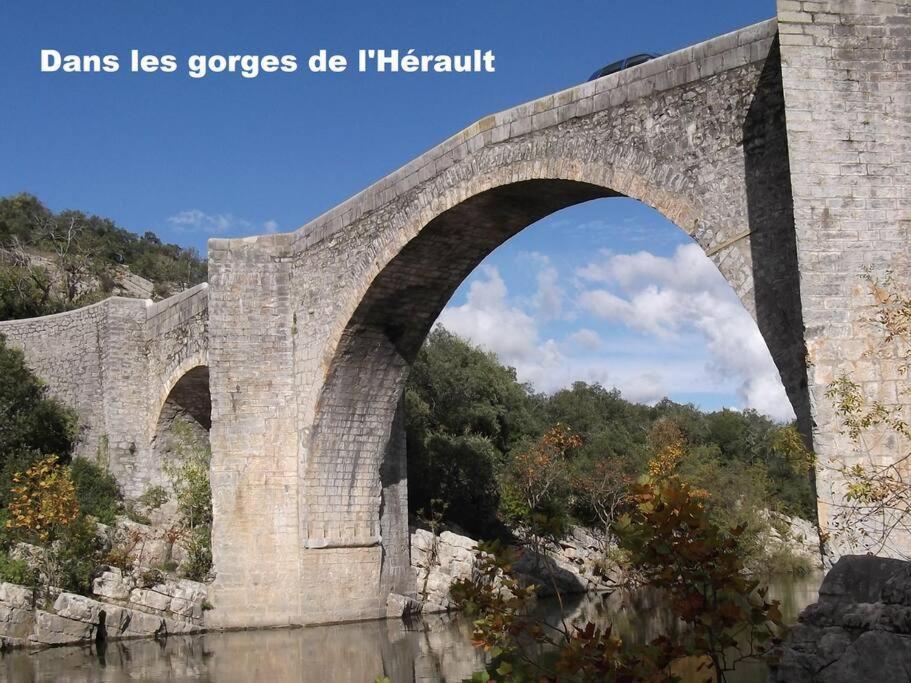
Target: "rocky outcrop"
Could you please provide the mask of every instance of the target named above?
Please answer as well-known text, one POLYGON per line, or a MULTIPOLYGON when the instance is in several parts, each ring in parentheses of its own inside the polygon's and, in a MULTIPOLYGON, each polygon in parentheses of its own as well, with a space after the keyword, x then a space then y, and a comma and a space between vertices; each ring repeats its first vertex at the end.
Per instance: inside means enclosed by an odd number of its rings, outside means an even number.
POLYGON ((172 564, 176 566, 181 565, 186 559, 186 551, 181 542, 181 535, 175 532, 172 519, 167 518, 160 521, 156 519, 154 524, 143 524, 132 520, 124 516, 119 516, 114 526, 98 525, 100 532, 111 546, 127 549, 126 559, 138 567, 157 567, 172 564))
MULTIPOLYGON (((602 576, 600 566, 602 544, 598 537, 579 527, 575 527, 568 536, 557 544, 548 544, 539 556, 527 548, 519 549, 519 556, 513 566, 517 577, 524 582, 538 586, 540 595, 552 595, 555 587, 562 593, 573 593, 607 590, 614 586, 611 578, 602 576)), ((479 569, 478 541, 446 530, 436 536, 426 529, 412 529, 411 550, 412 564, 417 577, 417 593, 424 613, 449 611, 453 607, 449 592, 454 581, 477 578, 479 569)))
POLYGON ((449 593, 451 585, 457 580, 471 579, 478 570, 478 543, 472 539, 447 531, 435 535, 426 529, 413 529, 411 536, 411 560, 417 579, 417 592, 424 613, 449 611, 453 606, 449 593))
POLYGON ((823 568, 820 540, 818 530, 814 524, 804 519, 797 517, 792 517, 773 511, 768 511, 768 533, 762 541, 765 556, 770 557, 789 555, 806 564, 807 569, 817 570, 823 568))
POLYGON ((422 603, 411 597, 402 595, 395 593, 391 593, 387 599, 387 610, 386 614, 387 618, 397 618, 399 619, 412 617, 420 613, 422 608, 422 603))
POLYGON ((536 554, 528 548, 523 548, 514 566, 517 576, 526 583, 537 585, 539 596, 549 596, 558 591, 562 594, 605 591, 614 589, 621 579, 618 569, 605 566, 603 537, 590 530, 579 527, 572 527, 568 535, 556 544, 549 543, 544 546, 543 553, 536 554))
POLYGON ((187 634, 204 630, 207 590, 205 585, 184 579, 161 581, 146 588, 136 585, 136 579, 114 568, 108 568, 94 580, 93 592, 97 599, 60 591, 50 605, 38 604, 29 588, 0 582, 0 640, 4 647, 64 645, 111 639, 164 636, 171 634, 187 634))
POLYGON ((911 563, 898 560, 868 556, 845 556, 840 559, 826 576, 820 588, 818 602, 806 608, 783 644, 774 654, 769 683, 853 683, 857 681, 911 681, 911 563))

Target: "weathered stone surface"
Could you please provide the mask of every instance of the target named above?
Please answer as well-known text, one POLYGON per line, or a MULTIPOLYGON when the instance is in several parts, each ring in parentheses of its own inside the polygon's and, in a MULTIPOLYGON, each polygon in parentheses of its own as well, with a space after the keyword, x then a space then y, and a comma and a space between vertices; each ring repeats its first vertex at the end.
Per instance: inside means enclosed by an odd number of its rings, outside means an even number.
MULTIPOLYGON (((823 558, 818 530, 811 522, 797 517, 793 517, 769 511, 769 533, 761 542, 766 554, 771 556, 778 552, 786 553, 803 560, 813 569, 823 569, 823 558)), ((763 567, 756 567, 761 571, 763 567)))
POLYGON ((149 614, 136 610, 123 609, 119 610, 114 609, 111 614, 116 618, 115 624, 120 634, 124 637, 139 637, 162 636, 167 634, 167 620, 160 616, 149 614))
POLYGON ((417 579, 417 594, 423 606, 423 612, 428 613, 447 611, 452 607, 449 591, 453 582, 462 579, 471 579, 476 566, 477 542, 446 530, 436 537, 428 530, 418 528, 411 532, 411 556, 417 579))
POLYGON ((152 485, 168 483, 161 465, 168 455, 164 426, 178 413, 207 430, 210 422, 207 367, 207 284, 202 284, 157 303, 145 300, 116 297, 74 311, 33 319, 0 322, 0 331, 12 345, 23 349, 30 367, 47 382, 51 393, 78 412, 83 428, 76 453, 88 458, 104 460, 128 496, 138 496, 152 485), (193 383, 203 383, 205 391, 194 390, 193 383))
POLYGON ((870 556, 845 556, 840 559, 826 576, 820 589, 818 602, 806 608, 776 655, 769 678, 771 683, 839 683, 851 681, 911 681, 911 607, 903 604, 911 563, 870 556))
POLYGON ((10 607, 19 608, 24 608, 31 607, 32 603, 33 595, 31 590, 23 586, 5 582, 0 582, 0 602, 10 607))
POLYGON ((96 585, 111 595, 99 596, 115 602, 107 602, 65 592, 58 593, 51 611, 33 609, 30 591, 19 585, 0 583, 0 637, 7 646, 19 646, 29 644, 58 645, 90 641, 97 638, 111 639, 164 636, 170 634, 186 634, 201 631, 204 627, 204 604, 207 593, 206 585, 183 579, 165 582, 148 589, 133 589, 126 596, 129 601, 123 599, 123 589, 130 583, 118 570, 110 569, 96 579, 96 585))
POLYGON ((96 627, 94 623, 71 619, 38 609, 36 613, 35 629, 29 639, 34 642, 51 645, 59 645, 83 642, 90 642, 95 639, 96 627))
MULTIPOLYGON (((412 532, 411 558, 417 578, 417 594, 425 614, 451 610, 453 606, 450 596, 450 589, 454 581, 478 578, 480 562, 478 543, 472 539, 447 530, 439 534, 435 541, 433 534, 425 529, 416 528, 412 532)), ((529 550, 520 554, 513 567, 518 578, 528 584, 536 585, 540 596, 552 595, 555 587, 562 593, 606 590, 614 586, 609 580, 596 574, 594 566, 602 554, 602 542, 595 534, 575 526, 569 536, 559 544, 546 546, 544 555, 536 558, 529 550)))
POLYGON ((386 615, 389 618, 404 618, 421 613, 421 603, 411 597, 400 595, 392 592, 387 598, 386 615))
POLYGON ((0 637, 8 639, 12 642, 17 642, 27 637, 32 630, 34 622, 32 603, 33 598, 31 590, 19 585, 2 582, 0 586, 0 637))
POLYGON ((169 606, 171 601, 170 597, 151 589, 134 589, 131 593, 130 598, 130 602, 140 606, 159 611, 165 611, 169 606))
POLYGON ((137 588, 130 593, 129 600, 132 605, 159 612, 166 612, 183 619, 201 622, 203 615, 203 606, 207 598, 208 587, 204 584, 186 579, 176 579, 157 584, 148 589, 137 588))
MULTIPOLYGON (((859 385, 863 396, 904 407, 904 419, 909 419, 908 377, 901 372, 899 363, 878 360, 876 327, 868 322, 874 299, 860 277, 866 268, 879 278, 890 268, 905 287, 911 279, 909 204, 911 200, 909 97, 908 48, 911 32, 908 3, 891 0, 805 0, 799 3, 778 0, 782 77, 787 113, 787 142, 800 274, 800 298, 808 361, 808 385, 814 407, 812 444, 822 463, 829 457, 846 466, 893 463, 907 452, 901 439, 887 437, 886 430, 873 429, 859 445, 840 428, 835 403, 824 396, 829 383, 843 373, 859 385)), ((828 534, 833 557, 846 553, 881 552, 882 532, 895 521, 877 516, 863 524, 838 519, 847 492, 836 467, 818 467, 816 481, 821 529, 828 534)), ((911 550, 909 534, 896 531, 884 546, 898 552, 911 550)))
POLYGON ((99 624, 99 614, 105 611, 105 605, 99 601, 93 600, 84 596, 68 593, 60 593, 54 603, 54 610, 57 615, 68 619, 85 622, 91 624, 99 624))
POLYGON ((520 580, 527 584, 535 584, 539 596, 552 596, 556 590, 562 593, 596 592, 614 589, 623 578, 619 568, 606 568, 603 561, 605 544, 599 532, 573 526, 569 531, 568 535, 557 544, 546 544, 543 548, 544 554, 537 556, 528 548, 521 552, 513 567, 520 580), (602 571, 608 571, 610 575, 604 576, 602 571))
POLYGON ((119 568, 109 567, 93 580, 93 593, 102 598, 121 601, 129 599, 131 593, 135 586, 135 581, 132 576, 124 576, 122 571, 119 568))

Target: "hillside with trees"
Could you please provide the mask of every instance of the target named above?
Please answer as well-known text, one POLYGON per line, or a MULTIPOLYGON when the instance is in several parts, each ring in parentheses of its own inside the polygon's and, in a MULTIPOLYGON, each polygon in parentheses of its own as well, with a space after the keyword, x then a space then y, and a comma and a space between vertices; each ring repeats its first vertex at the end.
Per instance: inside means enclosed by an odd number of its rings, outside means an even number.
POLYGON ((151 231, 140 236, 119 226, 110 219, 71 210, 54 213, 33 196, 24 193, 0 199, 0 319, 24 318, 61 312, 91 304, 113 295, 138 296, 160 299, 204 281, 207 274, 206 262, 195 249, 164 243, 151 231))
POLYGON ((793 425, 781 425, 755 412, 728 410, 705 412, 690 404, 681 404, 665 399, 652 406, 627 402, 617 390, 580 382, 550 395, 538 394, 517 380, 514 369, 503 366, 493 354, 483 352, 440 327, 433 330, 420 353, 405 390, 410 512, 420 518, 433 513, 478 538, 494 538, 519 525, 580 523, 608 528, 626 504, 628 492, 639 478, 657 468, 670 470, 697 490, 704 491, 712 514, 723 527, 744 523, 753 528, 768 510, 813 520, 815 500, 809 475, 809 458, 793 425))

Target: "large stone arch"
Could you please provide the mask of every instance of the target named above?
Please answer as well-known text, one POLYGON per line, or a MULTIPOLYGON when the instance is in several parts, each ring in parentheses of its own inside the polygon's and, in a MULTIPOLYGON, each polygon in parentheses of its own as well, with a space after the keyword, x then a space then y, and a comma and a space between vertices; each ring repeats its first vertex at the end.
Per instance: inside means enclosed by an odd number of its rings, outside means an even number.
POLYGON ((403 448, 396 408, 407 369, 429 327, 455 287, 485 255, 517 231, 555 210, 593 198, 624 195, 652 206, 690 235, 708 253, 760 326, 799 414, 808 415, 781 81, 774 22, 766 22, 631 69, 483 119, 295 233, 210 242, 210 351, 213 397, 213 478, 215 590, 226 609, 212 614, 220 625, 317 622, 377 616, 390 590, 409 592, 403 448), (256 607, 246 600, 252 585, 260 588, 256 607), (260 570, 263 555, 271 558, 268 576, 260 570))
MULTIPOLYGON (((456 288, 485 257, 519 231, 555 211, 596 198, 628 196, 638 189, 663 216, 674 212, 690 236, 699 225, 712 223, 703 207, 680 199, 631 173, 624 173, 623 191, 601 185, 611 174, 597 166, 586 176, 586 164, 559 164, 554 166, 574 168, 576 175, 598 183, 547 177, 551 169, 537 167, 538 179, 514 181, 484 190, 442 211, 414 233, 402 230, 407 239, 391 259, 373 262, 377 268, 340 335, 329 343, 331 358, 325 360, 326 379, 321 388, 301 476, 300 498, 302 531, 308 548, 379 545, 382 549, 380 582, 383 592, 412 592, 409 562, 403 424, 400 400, 409 369, 427 333, 456 288)), ((719 258, 719 251, 704 248, 753 316, 757 316, 751 278, 742 277, 746 259, 719 258)), ((782 337, 773 336, 768 340, 785 373, 798 364, 787 356, 792 347, 781 347, 782 337)), ((805 404, 803 376, 799 368, 797 377, 785 378, 795 397, 795 409, 805 404)), ((506 171, 507 177, 524 178, 528 167, 506 171)), ((779 332, 774 320, 764 327, 779 332)))
POLYGON ((403 546, 401 517, 396 528, 389 510, 402 508, 399 480, 405 471, 392 445, 399 440, 392 430, 397 403, 411 362, 426 333, 455 288, 486 255, 521 229, 554 211, 597 197, 626 196, 644 202, 678 225, 705 250, 758 323, 782 374, 796 411, 806 419, 807 404, 793 240, 786 239, 794 221, 790 211, 783 102, 774 45, 765 64, 754 66, 745 91, 724 80, 664 93, 613 108, 585 126, 574 120, 556 126, 549 135, 511 140, 511 146, 484 145, 397 205, 392 227, 370 236, 367 260, 351 280, 329 336, 322 341, 324 376, 312 414, 301 413, 302 432, 313 431, 302 445, 300 508, 302 533, 307 547, 382 545, 383 584, 401 590, 408 580, 394 578, 408 566, 395 560, 390 545, 403 546), (717 105, 725 109, 725 120, 709 138, 691 133, 693 118, 717 105), (674 111, 676 116, 654 119, 651 112, 674 111), (754 183, 756 172, 765 174, 760 187, 754 183), (781 275, 781 264, 791 264, 790 274, 781 275))

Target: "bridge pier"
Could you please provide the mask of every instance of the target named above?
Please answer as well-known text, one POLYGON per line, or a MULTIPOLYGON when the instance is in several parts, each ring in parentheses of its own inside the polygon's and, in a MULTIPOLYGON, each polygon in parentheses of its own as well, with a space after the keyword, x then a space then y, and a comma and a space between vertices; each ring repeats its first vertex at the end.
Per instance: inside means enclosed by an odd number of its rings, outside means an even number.
POLYGON ((866 467, 895 463, 911 452, 911 445, 880 430, 869 433, 866 444, 856 444, 843 433, 831 399, 824 395, 831 382, 843 374, 859 384, 865 397, 903 407, 905 420, 911 419, 911 384, 890 351, 878 347, 882 337, 871 322, 874 301, 862 277, 866 271, 879 277, 891 270, 905 297, 911 284, 911 106, 908 51, 911 46, 911 4, 885 0, 824 0, 817 2, 778 0, 778 29, 780 41, 802 310, 812 417, 812 441, 818 457, 817 484, 820 529, 829 536, 830 557, 870 551, 895 556, 911 554, 911 535, 898 527, 882 545, 884 530, 895 520, 883 519, 867 528, 848 528, 838 515, 845 501, 845 483, 836 468, 856 464, 866 467))

